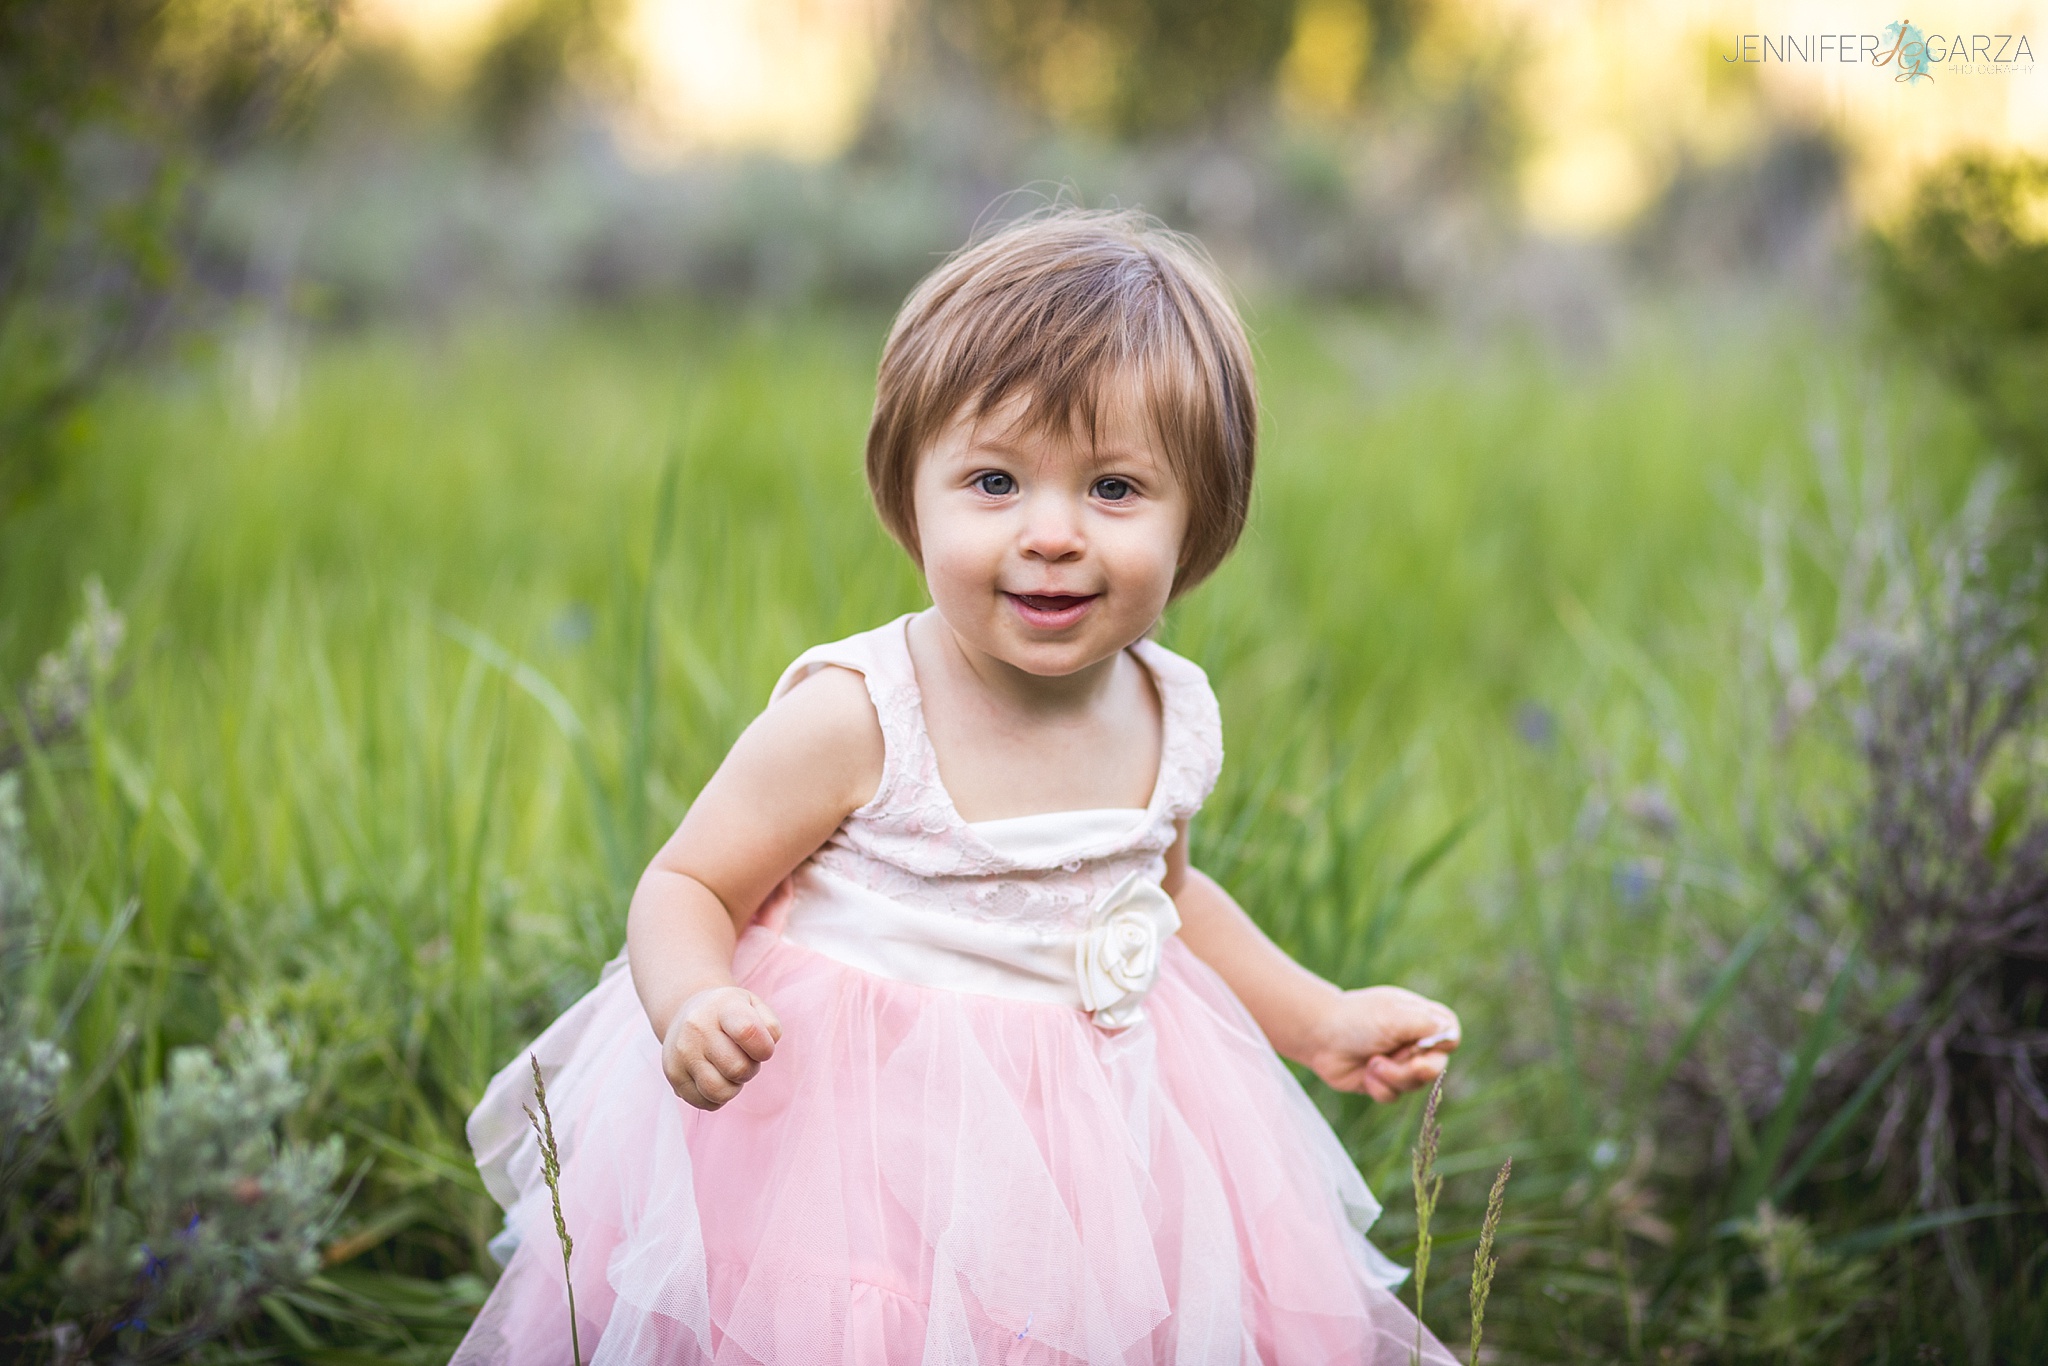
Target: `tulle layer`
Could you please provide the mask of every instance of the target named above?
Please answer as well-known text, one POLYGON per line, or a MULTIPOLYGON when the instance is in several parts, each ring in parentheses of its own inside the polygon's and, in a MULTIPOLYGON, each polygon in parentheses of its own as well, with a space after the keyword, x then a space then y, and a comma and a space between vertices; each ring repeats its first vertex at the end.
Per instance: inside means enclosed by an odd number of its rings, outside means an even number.
MULTIPOLYGON (((562 1154, 561 1184, 582 1350, 590 1362, 786 1366, 1182 1363, 1408 1363, 1416 1322, 1388 1289, 1402 1274, 1361 1236, 1378 1207, 1320 1116, 1219 978, 1172 940, 1141 1025, 1107 1034, 1074 1009, 910 986, 848 968, 757 927, 741 940, 740 979, 774 1005, 786 1028, 774 1058, 725 1109, 705 1115, 673 1097, 627 972, 614 970, 536 1042, 562 1154)), ((519 1244, 454 1362, 559 1364, 569 1359, 568 1309, 552 1210, 520 1104, 531 1101, 531 1067, 523 1056, 495 1080, 469 1129, 479 1162, 519 1244)), ((1422 1359, 1445 1366, 1454 1359, 1425 1333, 1422 1359)))

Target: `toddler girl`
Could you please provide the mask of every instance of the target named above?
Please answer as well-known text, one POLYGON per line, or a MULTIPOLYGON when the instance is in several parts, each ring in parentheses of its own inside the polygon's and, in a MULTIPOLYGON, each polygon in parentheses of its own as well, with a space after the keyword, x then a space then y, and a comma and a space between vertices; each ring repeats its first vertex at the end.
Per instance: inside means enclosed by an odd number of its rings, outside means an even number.
MULTIPOLYGON (((1188 829, 1223 759, 1218 708, 1202 670, 1147 638, 1168 603, 1217 568, 1247 517, 1256 428, 1252 364, 1242 328, 1206 258, 1141 215, 1065 211, 1013 225, 940 266, 904 304, 883 353, 866 466, 878 513, 924 572, 933 607, 799 656, 643 876, 630 907, 626 953, 533 1047, 549 1085, 581 1345, 596 1363, 764 1363, 775 1366, 1013 1363, 1407 1363, 1417 1325, 1390 1291, 1404 1274, 1362 1237, 1380 1207, 1277 1052, 1381 1102, 1434 1080, 1457 1036, 1452 1011, 1394 986, 1343 992, 1290 961, 1188 856, 1188 829)), ((508 1211, 509 1263, 455 1361, 567 1363, 571 1351, 561 1252, 526 1115, 533 1080, 525 1052, 494 1081, 468 1128, 485 1184, 508 1211)), ((1424 1334, 1425 1360, 1452 1360, 1424 1334)))

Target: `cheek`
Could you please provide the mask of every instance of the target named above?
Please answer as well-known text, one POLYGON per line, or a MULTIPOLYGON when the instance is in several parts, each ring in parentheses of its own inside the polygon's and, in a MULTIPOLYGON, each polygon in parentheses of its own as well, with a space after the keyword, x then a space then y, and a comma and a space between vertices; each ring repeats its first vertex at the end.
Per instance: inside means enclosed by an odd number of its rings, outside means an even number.
POLYGON ((1117 526, 1102 544, 1105 555, 1115 558, 1127 572, 1170 582, 1179 569, 1184 545, 1186 518, 1177 510, 1160 509, 1158 513, 1117 526))
POLYGON ((925 572, 930 577, 985 573, 1000 558, 1006 541, 994 519, 960 515, 958 509, 949 509, 942 498, 920 507, 919 538, 925 572))

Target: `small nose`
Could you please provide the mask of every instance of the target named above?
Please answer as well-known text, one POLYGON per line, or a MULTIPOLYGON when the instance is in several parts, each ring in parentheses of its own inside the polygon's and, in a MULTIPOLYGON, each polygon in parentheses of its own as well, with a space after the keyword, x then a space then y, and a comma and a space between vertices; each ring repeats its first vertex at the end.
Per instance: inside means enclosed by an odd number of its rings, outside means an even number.
POLYGON ((1041 495, 1029 500, 1019 548, 1026 557, 1048 562, 1064 562, 1080 557, 1085 547, 1077 511, 1065 497, 1041 495))

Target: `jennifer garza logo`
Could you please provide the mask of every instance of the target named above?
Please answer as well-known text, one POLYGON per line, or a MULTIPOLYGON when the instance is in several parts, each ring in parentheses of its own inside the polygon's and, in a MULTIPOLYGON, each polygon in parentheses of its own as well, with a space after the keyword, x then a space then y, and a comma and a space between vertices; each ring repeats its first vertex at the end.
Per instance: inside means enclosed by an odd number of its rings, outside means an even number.
POLYGON ((1901 19, 1877 33, 1742 34, 1732 51, 1721 55, 1724 63, 1851 64, 1889 69, 1895 81, 1911 84, 1934 79, 1935 75, 1997 75, 2030 73, 2034 68, 2034 55, 2028 34, 1927 33, 1909 20, 1901 19))

